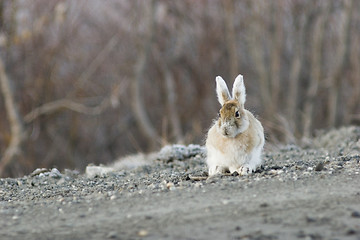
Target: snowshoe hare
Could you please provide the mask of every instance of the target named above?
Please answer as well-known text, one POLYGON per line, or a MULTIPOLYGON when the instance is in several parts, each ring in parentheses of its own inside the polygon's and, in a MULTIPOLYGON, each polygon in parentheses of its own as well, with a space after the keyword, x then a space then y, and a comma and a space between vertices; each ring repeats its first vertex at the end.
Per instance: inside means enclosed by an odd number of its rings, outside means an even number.
POLYGON ((216 77, 216 91, 218 100, 222 107, 220 108, 219 118, 215 120, 208 132, 206 143, 207 155, 207 163, 209 170, 209 176, 228 172, 232 173, 237 172, 241 175, 246 175, 255 171, 258 166, 262 164, 261 155, 265 140, 263 128, 261 124, 253 115, 253 114, 244 108, 246 96, 245 88, 242 75, 238 75, 233 83, 232 98, 225 82, 220 76, 216 77))

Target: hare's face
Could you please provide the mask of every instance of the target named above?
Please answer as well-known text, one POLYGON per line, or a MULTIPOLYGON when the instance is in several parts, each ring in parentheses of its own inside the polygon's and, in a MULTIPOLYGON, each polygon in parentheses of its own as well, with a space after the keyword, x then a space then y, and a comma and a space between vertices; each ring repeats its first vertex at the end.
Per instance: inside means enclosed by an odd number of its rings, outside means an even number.
POLYGON ((220 116, 218 120, 218 127, 221 134, 226 137, 234 138, 239 134, 240 134, 246 130, 249 126, 249 120, 247 115, 244 109, 238 101, 234 100, 230 100, 224 104, 220 110, 220 116))

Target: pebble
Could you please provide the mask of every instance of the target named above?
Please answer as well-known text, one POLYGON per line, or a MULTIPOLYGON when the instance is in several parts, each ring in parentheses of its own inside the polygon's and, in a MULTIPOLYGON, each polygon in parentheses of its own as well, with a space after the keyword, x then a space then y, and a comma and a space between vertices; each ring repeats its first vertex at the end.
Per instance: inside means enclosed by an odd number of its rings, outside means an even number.
POLYGON ((275 170, 273 169, 269 171, 269 174, 274 175, 278 175, 283 173, 285 171, 281 170, 275 170))
POLYGON ((40 174, 41 173, 48 172, 48 169, 44 168, 38 168, 34 170, 30 175, 30 177, 33 177, 40 174))
POLYGON ((320 162, 316 165, 315 170, 316 171, 322 171, 324 168, 324 163, 322 162, 320 162))
POLYGON ((116 231, 112 231, 108 233, 106 237, 110 239, 114 239, 118 238, 118 233, 116 231))
POLYGON ((189 180, 198 181, 206 180, 208 177, 206 176, 196 176, 188 175, 189 180))
POLYGON ((147 234, 149 234, 147 230, 140 230, 137 235, 140 237, 145 237, 149 235, 147 234))
POLYGON ((358 232, 354 229, 351 228, 346 231, 346 235, 354 235, 358 232))
POLYGON ((269 204, 267 203, 264 203, 260 204, 261 209, 262 208, 266 208, 269 207, 269 204))
POLYGON ((222 199, 221 202, 223 205, 227 205, 231 202, 227 199, 222 199))
POLYGON ((61 178, 62 176, 62 175, 58 169, 54 168, 53 168, 50 173, 49 172, 50 177, 55 178, 61 178))
POLYGON ((352 217, 355 218, 360 218, 360 212, 358 211, 353 211, 351 214, 352 217))
POLYGON ((174 184, 175 183, 170 182, 166 183, 166 185, 167 189, 171 190, 175 190, 176 188, 174 184))

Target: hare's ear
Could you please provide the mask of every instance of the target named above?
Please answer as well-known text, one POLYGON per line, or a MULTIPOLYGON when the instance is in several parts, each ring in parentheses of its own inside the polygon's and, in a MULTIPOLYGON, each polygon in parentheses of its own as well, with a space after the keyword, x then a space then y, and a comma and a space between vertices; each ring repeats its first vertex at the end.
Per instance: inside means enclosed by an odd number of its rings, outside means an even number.
POLYGON ((246 98, 246 93, 245 86, 243 81, 243 77, 240 73, 235 79, 233 86, 232 93, 233 98, 238 101, 241 105, 244 105, 246 98))
POLYGON ((224 103, 230 100, 230 94, 227 86, 225 82, 222 77, 218 76, 216 78, 216 91, 219 103, 222 105, 224 105, 224 103))

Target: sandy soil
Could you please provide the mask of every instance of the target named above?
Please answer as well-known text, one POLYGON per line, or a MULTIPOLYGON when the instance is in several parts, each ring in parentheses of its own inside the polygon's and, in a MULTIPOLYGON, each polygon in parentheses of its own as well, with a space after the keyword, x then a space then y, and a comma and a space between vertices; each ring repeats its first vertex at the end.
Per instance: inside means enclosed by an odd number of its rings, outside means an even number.
POLYGON ((349 127, 323 133, 303 147, 292 145, 264 153, 264 166, 251 176, 239 176, 231 175, 206 178, 205 156, 201 148, 180 150, 176 148, 171 154, 158 154, 156 158, 134 169, 120 169, 106 173, 102 176, 87 176, 70 170, 60 173, 55 170, 38 172, 22 178, 12 179, 0 179, 0 239, 360 239, 360 127, 349 127))

